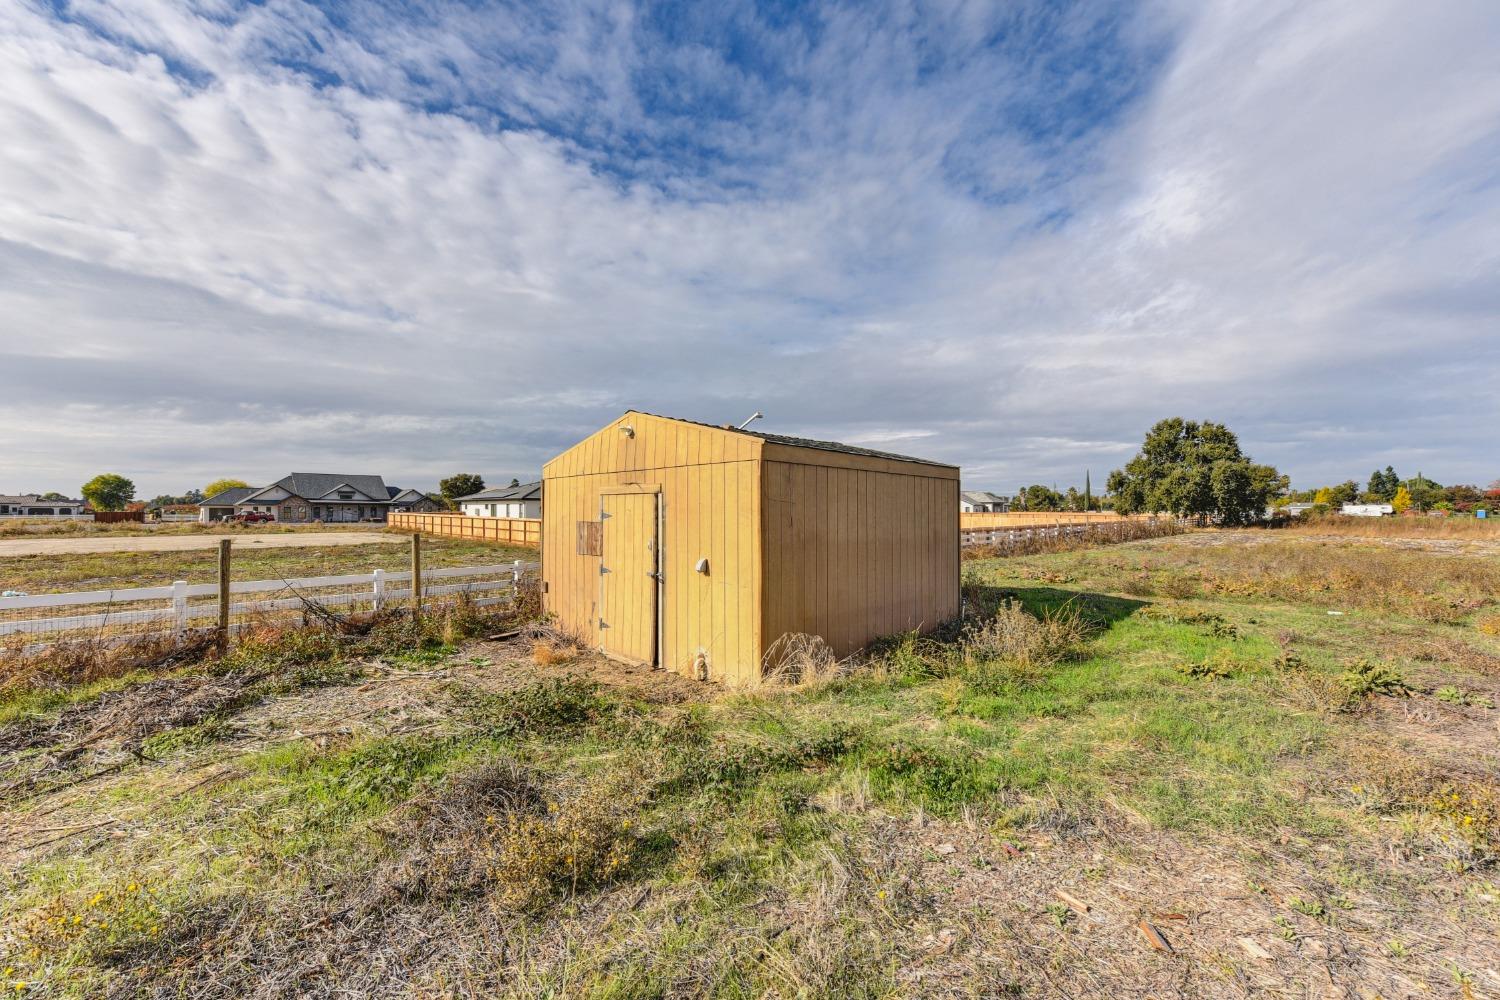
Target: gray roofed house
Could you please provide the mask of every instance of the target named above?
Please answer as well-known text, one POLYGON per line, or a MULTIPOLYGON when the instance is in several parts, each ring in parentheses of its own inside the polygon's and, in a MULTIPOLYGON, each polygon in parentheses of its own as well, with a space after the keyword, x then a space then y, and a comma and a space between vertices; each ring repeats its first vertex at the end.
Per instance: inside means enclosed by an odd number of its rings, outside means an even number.
POLYGON ((1007 497, 987 491, 965 491, 960 492, 960 511, 967 513, 1004 513, 1009 511, 1011 501, 1007 497))
POLYGON ((393 489, 379 475, 311 473, 293 473, 267 486, 227 490, 200 505, 200 521, 220 520, 227 516, 251 513, 269 514, 278 521, 287 523, 385 521, 391 509, 408 509, 419 501, 412 496, 405 505, 396 503, 396 497, 405 497, 418 491, 393 489))
POLYGON ((433 513, 446 511, 446 507, 426 493, 415 489, 401 489, 397 487, 388 487, 391 512, 433 513))
POLYGON ((491 488, 457 499, 461 512, 470 516, 537 518, 541 517, 541 482, 537 481, 513 486, 491 488))
POLYGON ((29 516, 78 516, 88 513, 87 501, 73 499, 47 500, 36 494, 0 495, 0 517, 29 516))

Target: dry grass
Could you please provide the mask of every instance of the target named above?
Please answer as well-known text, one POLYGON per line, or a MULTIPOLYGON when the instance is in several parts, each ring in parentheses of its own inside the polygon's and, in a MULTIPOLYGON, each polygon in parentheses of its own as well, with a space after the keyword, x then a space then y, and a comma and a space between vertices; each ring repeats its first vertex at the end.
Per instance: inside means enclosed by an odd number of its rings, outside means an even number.
POLYGON ((1230 599, 1268 599, 1413 617, 1432 622, 1457 623, 1500 600, 1500 559, 1385 545, 1327 541, 1285 533, 1238 532, 1195 534, 1188 539, 1199 544, 1166 549, 1136 549, 1132 554, 1136 570, 1126 592, 1143 596, 1166 590, 1177 596, 1209 595, 1230 599))
POLYGON ((548 666, 572 662, 577 659, 580 653, 579 647, 568 638, 540 638, 534 641, 531 650, 532 660, 539 665, 548 666))
POLYGON ((1337 515, 1327 515, 1320 517, 1305 517, 1292 519, 1285 523, 1284 530, 1297 534, 1374 538, 1463 539, 1500 542, 1500 518, 1482 519, 1469 516, 1430 517, 1426 516, 1376 517, 1353 517, 1337 515))
POLYGON ((800 633, 789 633, 777 640, 766 652, 763 663, 762 684, 786 687, 815 687, 836 679, 852 668, 853 660, 839 660, 822 637, 800 633))
POLYGON ((201 660, 213 643, 212 636, 194 632, 183 641, 168 634, 145 635, 118 643, 97 635, 58 644, 33 654, 21 653, 19 640, 9 651, 0 649, 0 660, 5 664, 0 671, 0 699, 9 698, 26 691, 61 691, 69 688, 94 684, 144 670, 163 670, 201 660))

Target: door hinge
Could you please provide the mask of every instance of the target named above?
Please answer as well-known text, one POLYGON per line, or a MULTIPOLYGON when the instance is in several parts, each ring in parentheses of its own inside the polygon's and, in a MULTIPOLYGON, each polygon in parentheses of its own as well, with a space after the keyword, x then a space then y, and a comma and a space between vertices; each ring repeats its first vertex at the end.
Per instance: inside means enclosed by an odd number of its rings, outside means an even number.
POLYGON ((612 571, 605 566, 601 564, 599 568, 599 572, 601 576, 612 571))
POLYGON ((599 627, 601 630, 610 628, 607 622, 601 618, 599 621, 599 627))
POLYGON ((601 510, 600 517, 600 521, 609 519, 614 516, 601 510))

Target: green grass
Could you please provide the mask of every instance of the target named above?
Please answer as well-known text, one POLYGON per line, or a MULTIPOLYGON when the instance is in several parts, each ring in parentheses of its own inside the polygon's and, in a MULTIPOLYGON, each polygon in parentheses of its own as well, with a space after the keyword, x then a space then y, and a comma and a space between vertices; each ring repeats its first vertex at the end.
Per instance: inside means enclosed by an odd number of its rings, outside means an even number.
MULTIPOLYGON (((1282 879, 1297 843, 1313 858, 1257 933, 1294 939, 1387 891, 1381 912, 1417 913, 1422 885, 1385 870, 1386 836, 1399 824, 1407 851, 1429 850, 1417 834, 1444 819, 1423 806, 1421 785, 1374 815, 1336 793, 1340 783, 1386 766, 1357 750, 1380 738, 1368 714, 1299 694, 1344 691, 1358 707, 1404 694, 1385 672, 1393 650, 1441 640, 1485 656, 1495 644, 1463 617, 1431 615, 1435 595, 1461 595, 1486 572, 1435 567, 1414 585, 1415 613, 1333 615, 1300 595, 1311 583, 1278 577, 1227 592, 1212 581, 1239 580, 1244 557, 1178 547, 1181 541, 969 564, 967 592, 985 602, 1015 600, 1033 616, 1075 612, 1090 624, 1082 646, 1027 665, 977 660, 951 641, 892 640, 873 665, 812 688, 747 691, 687 704, 655 702, 633 691, 510 663, 517 682, 494 687, 463 680, 399 683, 406 700, 381 713, 397 731, 296 738, 236 755, 236 720, 220 716, 148 738, 149 760, 134 763, 96 801, 140 817, 134 836, 99 840, 90 850, 42 852, 8 873, 2 886, 15 913, 72 907, 131 878, 158 893, 139 924, 163 924, 162 942, 77 940, 23 966, 62 995, 89 995, 121 973, 170 988, 213 977, 244 993, 291 966, 310 932, 350 990, 407 983, 418 994, 443 982, 477 995, 576 997, 910 996, 913 970, 932 960, 923 936, 957 926, 981 937, 1008 915, 1012 933, 1070 936, 1080 923, 1055 901, 1010 915, 948 898, 946 875, 997 862, 981 857, 910 859, 899 841, 935 824, 944 838, 979 829, 987 843, 1045 841, 1099 828, 1118 831, 1066 849, 1091 871, 1150 870, 1150 848, 1136 858, 1122 829, 1181 835, 1282 879), (629 857, 618 869, 571 871, 545 836, 564 829, 562 817, 577 817, 583 834, 612 837, 629 857), (1178 564, 1193 567, 1196 597, 1141 595, 1141 574, 1164 581, 1178 564), (440 957, 413 949, 412 926, 463 944, 440 957), (528 863, 537 874, 525 907, 498 904, 528 863), (334 947, 317 927, 361 926, 368 941, 334 947), (184 791, 182 775, 225 762, 224 780, 184 791), (384 948, 427 970, 369 968, 384 948)), ((336 648, 312 643, 285 664, 265 650, 245 670, 319 669, 330 716, 339 717, 338 685, 364 679, 318 664, 339 662, 336 648)), ((1439 658, 1421 668, 1469 674, 1433 704, 1477 713, 1493 679, 1439 658)), ((418 674, 472 660, 462 645, 428 645, 387 659, 418 674)), ((974 994, 1003 995, 1026 977, 1025 970, 968 980, 974 994)), ((1368 556, 1351 548, 1347 565, 1324 553, 1315 579, 1336 581, 1368 556)), ((55 711, 83 696, 35 694, 27 711, 55 711)), ((1396 915, 1378 945, 1415 930, 1396 915)), ((1443 879, 1477 878, 1479 869, 1446 868, 1443 879)), ((303 686, 289 683, 279 697, 306 698, 303 686)), ((1411 757, 1437 776, 1444 762, 1411 757)))

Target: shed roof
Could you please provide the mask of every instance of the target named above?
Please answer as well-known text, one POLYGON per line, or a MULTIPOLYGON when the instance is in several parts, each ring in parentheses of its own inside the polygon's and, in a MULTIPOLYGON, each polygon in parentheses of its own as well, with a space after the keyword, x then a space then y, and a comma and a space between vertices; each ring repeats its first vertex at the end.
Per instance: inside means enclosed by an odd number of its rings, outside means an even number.
POLYGON ((632 410, 633 413, 704 427, 732 434, 739 434, 790 447, 804 448, 927 465, 957 468, 948 464, 901 454, 883 451, 837 442, 806 438, 738 428, 734 426, 717 425, 642 411, 632 410))

